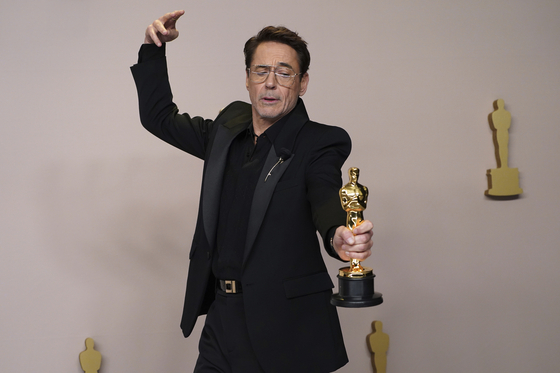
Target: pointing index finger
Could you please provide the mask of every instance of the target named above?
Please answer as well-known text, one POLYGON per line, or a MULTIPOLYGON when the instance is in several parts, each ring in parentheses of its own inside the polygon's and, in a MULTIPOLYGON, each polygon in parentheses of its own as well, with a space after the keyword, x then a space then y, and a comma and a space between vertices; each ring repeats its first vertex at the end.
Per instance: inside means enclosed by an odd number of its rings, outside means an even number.
POLYGON ((169 21, 175 22, 186 12, 183 10, 178 10, 165 14, 166 15, 162 16, 161 21, 164 25, 166 23, 169 21))

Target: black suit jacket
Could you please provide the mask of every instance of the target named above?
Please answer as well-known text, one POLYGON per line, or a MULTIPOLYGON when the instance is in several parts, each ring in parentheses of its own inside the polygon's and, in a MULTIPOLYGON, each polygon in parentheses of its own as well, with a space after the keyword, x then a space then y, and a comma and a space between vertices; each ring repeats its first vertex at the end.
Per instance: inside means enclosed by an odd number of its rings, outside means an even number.
MULTIPOLYGON (((338 192, 342 184, 340 169, 349 154, 351 146, 349 135, 340 128, 316 123, 309 120, 301 98, 270 150, 254 193, 247 235, 242 272, 243 296, 250 338, 259 361, 266 372, 328 372, 336 370, 348 361, 336 310, 330 303, 333 285, 322 258, 316 231, 325 239, 330 228, 345 224, 346 215, 340 204, 338 192), (266 175, 286 151, 290 154, 289 159, 277 165, 265 182, 266 175)), ((138 90, 141 120, 146 129, 165 141, 205 161, 197 224, 189 257, 190 261, 185 301, 181 327, 185 336, 190 335, 198 316, 206 313, 214 298, 215 282, 210 268, 214 252, 221 185, 230 143, 236 135, 251 124, 251 105, 241 102, 234 102, 220 112, 214 121, 179 113, 172 101, 165 57, 134 65, 132 70, 138 90)), ((325 247, 331 256, 337 257, 329 242, 325 242, 325 247)))

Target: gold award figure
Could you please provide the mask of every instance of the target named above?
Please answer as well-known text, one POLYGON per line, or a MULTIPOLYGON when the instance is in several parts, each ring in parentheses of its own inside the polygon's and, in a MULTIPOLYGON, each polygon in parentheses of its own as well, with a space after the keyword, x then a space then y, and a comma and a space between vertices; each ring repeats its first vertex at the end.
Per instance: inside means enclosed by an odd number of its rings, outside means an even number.
MULTIPOLYGON (((339 285, 339 293, 333 294, 331 301, 332 305, 344 307, 352 307, 356 308, 374 306, 383 303, 382 294, 374 292, 374 279, 375 275, 371 268, 363 267, 358 259, 352 259, 349 267, 340 268, 338 277, 339 285)), ((360 225, 364 221, 363 212, 367 206, 368 188, 358 183, 359 172, 358 168, 353 167, 349 169, 349 175, 350 181, 340 189, 339 195, 343 209, 347 212, 346 227, 351 230, 360 225)))
POLYGON ((85 341, 86 346, 86 350, 85 350, 79 354, 79 358, 82 369, 85 373, 98 373, 99 368, 100 369, 102 357, 100 352, 94 349, 94 340, 91 338, 87 338, 85 341))
POLYGON ((504 99, 499 99, 494 102, 494 107, 496 110, 489 115, 490 126, 493 132, 493 137, 497 163, 497 168, 487 170, 488 188, 484 195, 500 197, 516 196, 524 192, 519 186, 519 173, 517 168, 509 168, 508 163, 509 129, 511 122, 511 115, 504 107, 504 99))
POLYGON ((389 347, 389 335, 383 332, 383 325, 381 321, 373 321, 371 326, 373 332, 368 335, 366 340, 371 354, 372 365, 374 373, 386 373, 387 359, 386 355, 389 347))
MULTIPOLYGON (((349 168, 349 182, 341 188, 339 193, 342 207, 347 213, 346 226, 351 230, 361 224, 364 219, 363 212, 366 208, 367 204, 368 191, 367 187, 358 183, 359 169, 355 167, 349 168)), ((346 271, 346 275, 351 277, 360 276, 364 276, 367 271, 371 272, 371 269, 362 267, 359 259, 351 259, 350 268, 346 271)))

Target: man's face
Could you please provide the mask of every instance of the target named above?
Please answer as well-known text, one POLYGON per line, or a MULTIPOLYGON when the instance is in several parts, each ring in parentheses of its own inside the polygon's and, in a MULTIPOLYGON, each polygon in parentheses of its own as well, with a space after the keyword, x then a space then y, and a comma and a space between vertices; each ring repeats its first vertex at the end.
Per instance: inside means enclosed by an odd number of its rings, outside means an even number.
MULTIPOLYGON (((277 81, 275 75, 272 71, 263 83, 253 83, 247 75, 246 84, 252 105, 253 117, 253 122, 255 126, 265 129, 290 112, 296 105, 299 96, 303 96, 306 91, 309 78, 307 73, 300 79, 301 76, 296 76, 293 84, 289 87, 280 86, 277 81)), ((299 73, 300 69, 296 51, 288 45, 275 42, 263 42, 256 48, 251 65, 271 65, 276 66, 281 65, 291 67, 295 73, 299 73)))

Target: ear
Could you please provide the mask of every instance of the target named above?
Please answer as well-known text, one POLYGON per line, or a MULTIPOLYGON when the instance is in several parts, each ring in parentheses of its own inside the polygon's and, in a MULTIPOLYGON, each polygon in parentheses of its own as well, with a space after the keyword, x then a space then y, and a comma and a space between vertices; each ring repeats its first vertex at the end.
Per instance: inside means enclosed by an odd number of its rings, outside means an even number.
POLYGON ((246 89, 249 90, 249 73, 250 72, 246 71, 246 89))
POLYGON ((306 72, 303 76, 301 80, 300 85, 299 96, 303 96, 306 92, 308 86, 309 80, 309 74, 306 72))

